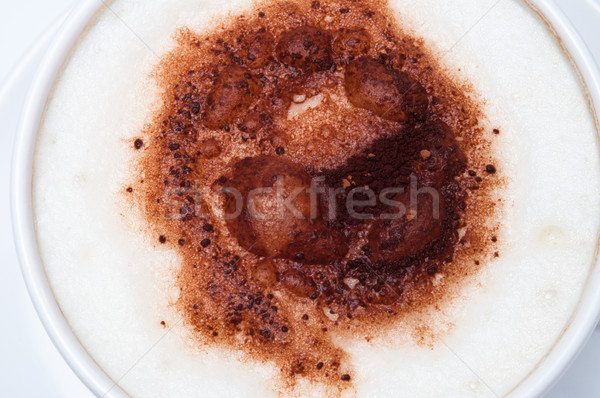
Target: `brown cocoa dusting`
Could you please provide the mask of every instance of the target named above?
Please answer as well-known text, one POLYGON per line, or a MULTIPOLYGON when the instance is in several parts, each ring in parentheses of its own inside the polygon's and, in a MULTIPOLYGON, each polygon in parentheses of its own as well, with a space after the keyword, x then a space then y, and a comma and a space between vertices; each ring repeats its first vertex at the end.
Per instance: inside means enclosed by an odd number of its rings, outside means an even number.
MULTIPOLYGON (((199 345, 215 345, 240 352, 244 360, 274 363, 282 370, 276 387, 285 395, 300 377, 325 386, 330 395, 337 395, 353 383, 353 370, 347 353, 333 342, 335 336, 368 336, 367 341, 401 325, 410 327, 415 341, 420 344, 435 339, 435 325, 411 324, 411 315, 443 304, 459 293, 461 284, 481 268, 477 258, 490 253, 489 238, 497 226, 493 218, 500 206, 492 206, 492 191, 502 176, 482 185, 474 170, 488 169, 495 160, 485 133, 483 109, 467 85, 451 80, 421 40, 412 37, 394 22, 394 14, 383 1, 299 1, 293 4, 262 2, 253 12, 230 16, 208 33, 181 29, 176 37, 178 45, 160 64, 154 76, 164 93, 162 106, 143 134, 149 145, 138 161, 147 183, 138 198, 153 231, 182 238, 168 243, 184 260, 176 281, 181 293, 176 305, 199 345), (246 200, 252 188, 274 187, 278 175, 284 176, 283 189, 290 195, 295 187, 307 187, 315 176, 339 193, 335 196, 318 195, 318 215, 307 214, 309 198, 299 194, 294 202, 306 220, 287 218, 268 224, 260 224, 243 208, 240 217, 228 221, 221 217, 225 210, 237 210, 234 201, 220 190, 235 186, 246 200), (370 193, 396 203, 357 206, 352 216, 344 204, 349 195, 368 202, 370 193), (320 104, 297 117, 288 118, 288 109, 302 97, 304 103, 319 97, 320 104), (409 207, 412 181, 420 191, 435 190, 439 195, 438 214, 432 194, 419 194, 416 208, 409 207), (381 216, 403 210, 404 214, 391 220, 381 216), (459 228, 469 229, 459 243, 459 228), (386 187, 401 190, 386 194, 386 187), (445 283, 434 283, 442 275, 445 283)), ((167 243, 166 235, 159 235, 159 243, 167 243)))

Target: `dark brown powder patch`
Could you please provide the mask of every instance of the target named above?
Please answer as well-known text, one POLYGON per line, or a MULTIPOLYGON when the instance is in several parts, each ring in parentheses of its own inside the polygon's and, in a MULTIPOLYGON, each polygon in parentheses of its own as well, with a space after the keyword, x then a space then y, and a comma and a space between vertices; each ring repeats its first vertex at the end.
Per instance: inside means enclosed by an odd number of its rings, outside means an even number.
MULTIPOLYGON (((493 257, 489 237, 497 234, 495 188, 503 181, 500 171, 486 167, 497 163, 485 132, 490 130, 473 90, 449 78, 423 43, 398 27, 387 5, 377 0, 363 2, 302 0, 295 3, 257 3, 254 12, 230 16, 208 33, 179 30, 176 48, 162 60, 153 77, 164 92, 162 105, 143 134, 146 150, 140 153, 138 168, 146 181, 135 196, 155 236, 180 254, 183 262, 176 280, 181 293, 176 305, 199 345, 216 345, 238 351, 247 361, 274 362, 281 371, 277 386, 283 394, 293 388, 300 377, 325 386, 332 396, 349 387, 356 378, 347 353, 333 342, 332 336, 359 336, 366 341, 400 325, 411 330, 414 340, 425 345, 435 339, 436 325, 411 324, 411 316, 442 305, 458 295, 461 286, 493 257), (249 169, 257 181, 263 181, 270 166, 303 180, 322 176, 326 184, 341 193, 333 199, 338 210, 332 218, 326 216, 329 199, 319 199, 320 217, 308 228, 295 227, 294 238, 280 246, 256 244, 265 238, 259 232, 247 240, 223 214, 228 202, 221 189, 242 184, 249 169), (364 188, 378 197, 389 187, 409 189, 414 177, 418 189, 432 188, 439 193, 440 216, 432 223, 433 200, 424 195, 413 215, 408 205, 402 221, 380 220, 390 207, 380 204, 354 209, 368 219, 357 219, 343 209, 349 193, 368 200, 364 188), (294 105, 317 99, 318 105, 302 111, 301 117, 287 117, 294 105), (319 239, 301 238, 308 229, 319 239), (473 170, 487 170, 482 178, 473 170)), ((407 205, 408 194, 396 193, 388 198, 407 205)))

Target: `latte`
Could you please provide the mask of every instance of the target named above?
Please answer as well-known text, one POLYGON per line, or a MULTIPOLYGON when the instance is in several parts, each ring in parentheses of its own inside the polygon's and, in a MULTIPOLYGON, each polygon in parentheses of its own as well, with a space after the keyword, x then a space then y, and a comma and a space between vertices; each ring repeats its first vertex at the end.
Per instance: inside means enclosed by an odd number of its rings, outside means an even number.
POLYGON ((465 0, 448 4, 395 0, 390 3, 301 2, 294 4, 145 2, 143 10, 128 2, 116 1, 98 15, 75 48, 56 84, 40 131, 34 166, 34 210, 42 259, 59 304, 73 330, 94 359, 131 396, 194 396, 199 392, 229 396, 318 395, 408 396, 490 396, 507 394, 531 372, 553 346, 574 311, 592 265, 597 236, 598 155, 593 119, 574 71, 551 34, 529 8, 517 1, 486 2, 465 0), (256 214, 273 216, 278 183, 289 202, 282 217, 265 220, 256 214), (340 195, 318 195, 313 210, 310 188, 315 178, 340 195), (414 206, 410 203, 411 188, 439 193, 437 211, 435 195, 420 195, 414 206), (400 217, 387 221, 381 216, 397 209, 400 217), (361 204, 345 208, 354 193, 361 204), (237 190, 240 203, 224 189, 237 190), (386 198, 385 189, 403 189, 386 198))

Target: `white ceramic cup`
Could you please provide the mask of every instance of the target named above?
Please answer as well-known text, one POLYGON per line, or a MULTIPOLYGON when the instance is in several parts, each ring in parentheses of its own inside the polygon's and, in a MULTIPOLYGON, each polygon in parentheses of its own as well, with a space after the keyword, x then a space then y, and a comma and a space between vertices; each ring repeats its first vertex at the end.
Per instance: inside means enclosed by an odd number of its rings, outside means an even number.
MULTIPOLYGON (((116 397, 125 395, 94 361, 80 343, 69 327, 55 299, 47 278, 38 250, 32 210, 32 171, 34 151, 39 127, 52 86, 72 47, 91 19, 105 3, 101 0, 86 0, 73 10, 64 23, 39 70, 25 103, 14 151, 11 190, 12 216, 14 235, 23 275, 32 300, 40 318, 53 342, 69 365, 94 394, 100 397, 116 397)), ((566 328, 553 348, 533 371, 510 393, 510 397, 535 397, 547 392, 573 361, 593 331, 600 317, 600 267, 597 260, 590 274, 582 297, 566 328)), ((552 0, 531 0, 526 3, 543 18, 559 39, 569 55, 588 91, 590 101, 595 111, 597 127, 600 110, 600 72, 584 42, 564 15, 552 0)))

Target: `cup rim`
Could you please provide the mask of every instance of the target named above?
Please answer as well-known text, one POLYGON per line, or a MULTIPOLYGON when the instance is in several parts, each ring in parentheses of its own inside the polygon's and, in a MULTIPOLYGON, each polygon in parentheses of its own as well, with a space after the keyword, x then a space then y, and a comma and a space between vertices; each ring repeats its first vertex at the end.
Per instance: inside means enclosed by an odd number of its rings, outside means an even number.
MULTIPOLYGON (((568 321, 563 331, 548 353, 539 361, 537 366, 510 392, 510 396, 519 397, 542 396, 550 390, 567 370, 577 357, 594 331, 596 326, 600 320, 600 238, 598 239, 594 256, 594 263, 586 281, 583 293, 580 298, 575 310, 568 321)), ((523 0, 527 5, 539 16, 558 41, 564 54, 569 58, 572 67, 578 75, 580 83, 587 96, 588 106, 593 115, 597 139, 600 135, 600 69, 587 46, 568 18, 556 4, 554 0, 523 0)))
MULTIPOLYGON (((40 319, 53 343, 73 371, 96 396, 103 397, 126 396, 115 381, 109 378, 83 346, 69 326, 53 294, 39 252, 33 216, 32 195, 33 162, 38 132, 55 81, 74 46, 92 19, 104 4, 104 0, 86 0, 71 11, 56 35, 37 72, 27 96, 23 109, 13 151, 10 197, 14 239, 21 269, 29 294, 40 319)), ((575 359, 593 332, 600 318, 600 269, 597 243, 595 263, 590 272, 582 295, 562 334, 551 349, 532 371, 508 394, 512 397, 529 396, 539 396, 549 391, 575 359)), ((590 111, 594 112, 597 137, 600 130, 600 70, 586 45, 569 20, 552 0, 520 0, 536 13, 553 33, 578 74, 583 87, 587 92, 590 111)))
POLYGON ((88 24, 104 4, 103 0, 86 0, 71 10, 50 45, 38 69, 23 106, 13 152, 10 189, 11 215, 14 239, 21 270, 30 298, 43 325, 51 340, 69 366, 90 391, 99 397, 127 396, 119 387, 100 367, 85 349, 68 324, 55 298, 46 275, 39 252, 34 224, 32 202, 32 191, 33 161, 38 132, 52 88, 69 54, 88 24))

